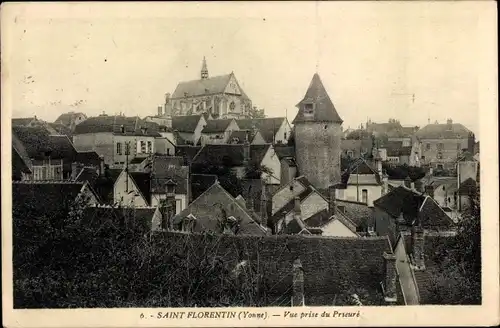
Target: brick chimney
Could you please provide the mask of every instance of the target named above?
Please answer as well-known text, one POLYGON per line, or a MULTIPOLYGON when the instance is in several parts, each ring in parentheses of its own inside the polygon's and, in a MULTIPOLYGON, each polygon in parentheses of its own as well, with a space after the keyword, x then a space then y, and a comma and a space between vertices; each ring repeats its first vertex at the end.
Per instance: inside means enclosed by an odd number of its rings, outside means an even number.
POLYGON ((245 139, 243 146, 243 164, 246 168, 249 165, 250 161, 250 147, 249 136, 249 132, 247 131, 245 139))
POLYGON ((173 218, 176 214, 176 208, 175 191, 176 183, 171 179, 167 181, 165 186, 166 198, 164 205, 164 208, 162 220, 162 229, 167 229, 170 231, 174 230, 173 223, 173 218))
POLYGON ((296 196, 294 199, 294 217, 302 218, 300 217, 302 216, 300 204, 300 200, 299 196, 296 196))
POLYGON ((434 187, 432 185, 428 185, 426 186, 425 187, 425 192, 429 197, 434 198, 434 187))
POLYGON ((397 296, 396 289, 397 279, 396 262, 396 258, 395 254, 391 253, 384 252, 383 254, 385 271, 385 279, 383 285, 384 295, 384 301, 390 304, 393 304, 397 302, 397 296))
POLYGON ((453 123, 452 119, 447 119, 447 124, 446 122, 447 126, 447 130, 449 131, 452 131, 452 127, 453 123))
POLYGON ((473 132, 469 132, 468 137, 468 141, 467 148, 469 153, 471 153, 471 155, 474 155, 475 137, 475 136, 473 132))
POLYGON ((424 249, 425 233, 423 229, 420 224, 415 222, 412 227, 411 234, 411 257, 412 267, 416 270, 425 270, 424 249))
POLYGON ((300 259, 297 258, 293 263, 293 287, 292 306, 305 306, 304 297, 304 273, 302 265, 300 259))
POLYGON ((254 209, 254 201, 252 193, 251 195, 252 186, 250 185, 248 189, 248 192, 245 199, 246 201, 246 209, 253 211, 254 209))
POLYGON ((328 198, 329 204, 329 215, 332 216, 336 214, 336 188, 334 185, 330 185, 328 189, 329 200, 328 198))
POLYGON ((268 206, 267 191, 267 184, 264 182, 262 182, 261 202, 260 206, 261 218, 261 224, 265 227, 267 227, 268 221, 267 204, 268 206))

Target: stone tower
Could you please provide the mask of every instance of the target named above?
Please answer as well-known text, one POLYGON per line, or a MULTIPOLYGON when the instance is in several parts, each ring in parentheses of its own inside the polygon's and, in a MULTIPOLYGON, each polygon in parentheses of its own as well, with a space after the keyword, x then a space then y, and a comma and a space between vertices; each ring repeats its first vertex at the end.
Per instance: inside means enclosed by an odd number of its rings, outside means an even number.
POLYGON ((322 189, 326 189, 331 185, 341 182, 341 173, 340 164, 341 150, 340 146, 341 138, 341 127, 342 121, 324 87, 318 74, 316 73, 313 78, 303 99, 299 102, 297 115, 293 121, 295 132, 295 150, 299 173, 304 176, 317 188, 322 189))
POLYGON ((201 79, 208 79, 209 76, 208 71, 208 70, 205 57, 203 57, 202 67, 201 72, 201 79))

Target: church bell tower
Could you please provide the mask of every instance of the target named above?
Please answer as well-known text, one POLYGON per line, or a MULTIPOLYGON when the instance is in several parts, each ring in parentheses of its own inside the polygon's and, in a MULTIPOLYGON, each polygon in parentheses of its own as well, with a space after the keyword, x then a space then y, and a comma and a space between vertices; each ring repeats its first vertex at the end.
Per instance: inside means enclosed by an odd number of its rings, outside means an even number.
POLYGON ((201 79, 208 79, 209 77, 206 61, 205 57, 203 57, 203 59, 201 71, 201 79))

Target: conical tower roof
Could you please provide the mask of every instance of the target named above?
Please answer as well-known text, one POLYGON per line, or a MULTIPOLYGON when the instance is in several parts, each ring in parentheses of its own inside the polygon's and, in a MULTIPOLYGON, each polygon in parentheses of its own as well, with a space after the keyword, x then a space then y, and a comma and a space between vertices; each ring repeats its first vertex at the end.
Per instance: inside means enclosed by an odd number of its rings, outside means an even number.
POLYGON ((314 74, 314 75, 306 93, 304 97, 296 106, 300 109, 292 123, 311 122, 332 122, 341 124, 343 122, 336 110, 335 107, 327 93, 318 74, 314 74), (310 114, 305 113, 306 109, 306 104, 314 104, 313 112, 310 114))

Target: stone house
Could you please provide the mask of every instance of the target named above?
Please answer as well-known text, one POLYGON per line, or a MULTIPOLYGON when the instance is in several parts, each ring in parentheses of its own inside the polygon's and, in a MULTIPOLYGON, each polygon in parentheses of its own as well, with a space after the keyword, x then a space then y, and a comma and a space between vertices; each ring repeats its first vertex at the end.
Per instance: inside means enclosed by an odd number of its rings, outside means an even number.
POLYGON ((230 141, 230 137, 233 131, 240 130, 234 119, 217 119, 213 120, 209 120, 206 124, 201 133, 201 145, 212 144, 225 144, 230 141))
POLYGON ((172 128, 174 132, 173 139, 174 137, 174 145, 181 145, 185 144, 192 145, 198 145, 201 138, 201 132, 205 126, 206 126, 207 122, 203 115, 189 115, 185 116, 176 116, 172 118, 172 128))
POLYGON ((75 126, 81 123, 87 119, 87 116, 83 113, 70 111, 72 112, 65 113, 60 115, 54 122, 54 123, 63 125, 67 127, 71 130, 74 130, 75 126))
MULTIPOLYGON (((164 217, 169 223, 163 226, 168 226, 167 230, 191 233, 196 232, 210 232, 222 234, 255 235, 263 236, 269 234, 267 227, 255 216, 243 206, 232 196, 216 181, 213 185, 192 202, 180 213, 170 218, 164 217)), ((162 226, 162 224, 158 223, 154 226, 162 226)))
MULTIPOLYGON (((274 117, 272 118, 239 119, 236 122, 240 128, 240 129, 245 130, 253 131, 252 136, 254 136, 258 133, 263 137, 263 143, 280 144, 286 145, 291 137, 292 129, 286 117, 274 117)), ((261 140, 255 140, 254 143, 256 143, 261 140)))
POLYGON ((262 180, 271 185, 279 185, 281 174, 281 164, 271 144, 261 145, 239 144, 209 144, 202 147, 200 151, 195 156, 192 161, 192 169, 193 173, 201 173, 203 169, 210 165, 220 167, 230 168, 240 179, 245 178, 246 173, 246 168, 258 168, 264 166, 270 169, 270 173, 262 172, 260 176, 262 180))
POLYGON ((40 126, 32 127, 12 126, 12 145, 16 150, 22 156, 32 172, 31 178, 34 180, 60 180, 71 179, 72 163, 76 161, 77 157, 77 151, 67 136, 61 135, 50 135, 47 130, 40 126))
POLYGON ((425 231, 430 231, 455 234, 455 223, 432 198, 405 186, 400 186, 394 189, 374 202, 375 231, 379 236, 388 235, 394 245, 400 232, 409 231, 415 222, 418 222, 425 231))
POLYGON ((385 182, 386 178, 382 171, 382 164, 381 160, 376 161, 376 168, 373 168, 371 164, 367 162, 367 160, 360 158, 353 162, 348 169, 342 176, 342 185, 337 188, 337 198, 340 200, 344 200, 360 202, 367 204, 369 206, 373 206, 373 202, 384 194, 387 189, 385 182))
POLYGON ((415 134, 421 144, 420 162, 431 166, 436 169, 445 169, 449 170, 454 168, 454 164, 464 149, 472 153, 475 141, 474 134, 463 125, 459 123, 455 123, 449 118, 445 124, 429 124, 418 131, 415 134))
POLYGON ((104 163, 112 167, 123 167, 126 161, 130 161, 136 157, 143 157, 155 153, 155 138, 160 137, 158 124, 144 121, 138 117, 112 116, 108 116, 104 114, 96 117, 91 117, 76 126, 74 131, 73 140, 75 148, 79 151, 95 151, 104 158, 104 163))

